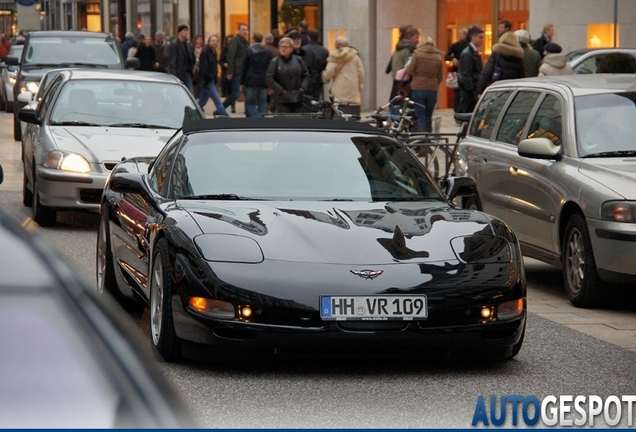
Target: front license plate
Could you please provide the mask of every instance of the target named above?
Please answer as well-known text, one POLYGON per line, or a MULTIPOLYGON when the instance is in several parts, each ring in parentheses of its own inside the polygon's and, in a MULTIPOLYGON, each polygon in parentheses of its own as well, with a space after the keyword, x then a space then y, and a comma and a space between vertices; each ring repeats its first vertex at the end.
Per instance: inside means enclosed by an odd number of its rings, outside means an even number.
POLYGON ((422 320, 427 318, 427 300, 426 295, 418 295, 414 296, 321 296, 320 300, 321 308, 321 318, 324 320, 363 320, 401 320, 405 321, 416 320, 422 320))

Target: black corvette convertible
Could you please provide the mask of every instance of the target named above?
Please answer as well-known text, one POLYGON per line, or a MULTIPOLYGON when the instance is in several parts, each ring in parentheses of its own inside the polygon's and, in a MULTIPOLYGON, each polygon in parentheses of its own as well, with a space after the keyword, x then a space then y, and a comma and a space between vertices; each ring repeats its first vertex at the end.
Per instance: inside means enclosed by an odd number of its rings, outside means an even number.
POLYGON ((502 360, 516 356, 522 345, 526 318, 526 280, 516 235, 501 221, 479 211, 456 208, 451 202, 455 196, 470 192, 475 184, 467 179, 450 179, 444 193, 410 150, 364 123, 286 118, 263 119, 221 119, 193 121, 172 137, 156 159, 137 158, 120 162, 112 172, 102 198, 97 250, 98 290, 111 293, 122 303, 134 302, 149 307, 152 345, 168 362, 203 346, 213 353, 260 351, 281 353, 314 348, 335 353, 379 349, 384 352, 446 355, 453 352, 502 360))

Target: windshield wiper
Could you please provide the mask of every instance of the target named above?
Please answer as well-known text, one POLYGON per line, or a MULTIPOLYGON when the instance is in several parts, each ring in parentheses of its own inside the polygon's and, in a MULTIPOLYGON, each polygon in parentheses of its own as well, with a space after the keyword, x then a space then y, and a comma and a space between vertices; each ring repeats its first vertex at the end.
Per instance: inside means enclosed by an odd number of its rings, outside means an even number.
POLYGON ((596 157, 600 158, 611 157, 623 157, 636 156, 636 150, 620 150, 616 151, 612 151, 595 153, 583 156, 581 158, 591 158, 596 157))
POLYGON ((253 198, 245 197, 234 194, 208 194, 206 195, 198 195, 181 197, 181 199, 196 200, 253 200, 253 198))
POLYGON ((152 124, 142 123, 136 122, 138 123, 117 123, 108 125, 108 126, 113 127, 124 127, 143 128, 164 129, 174 129, 168 126, 152 124))
POLYGON ((102 126, 101 124, 93 123, 82 121, 63 121, 59 122, 51 122, 51 126, 56 126, 60 125, 61 126, 102 126))
POLYGON ((23 69, 34 68, 45 68, 43 67, 50 68, 59 68, 61 65, 58 63, 28 63, 23 65, 23 69))
POLYGON ((76 66, 80 66, 98 68, 106 68, 109 66, 102 64, 98 64, 82 62, 64 62, 66 63, 62 63, 58 66, 65 67, 76 66))
POLYGON ((350 202, 354 201, 353 199, 343 198, 334 198, 330 199, 324 199, 319 201, 338 202, 350 202))

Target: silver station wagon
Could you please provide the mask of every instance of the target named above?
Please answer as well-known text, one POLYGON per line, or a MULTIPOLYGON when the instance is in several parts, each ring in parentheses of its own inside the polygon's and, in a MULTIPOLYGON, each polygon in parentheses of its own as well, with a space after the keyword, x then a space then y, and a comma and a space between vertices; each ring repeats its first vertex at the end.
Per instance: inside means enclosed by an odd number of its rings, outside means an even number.
POLYGON ((490 86, 483 94, 472 116, 466 136, 458 147, 459 175, 467 175, 477 182, 478 194, 464 200, 464 206, 481 209, 507 222, 517 233, 524 255, 555 265, 563 269, 566 291, 572 303, 579 307, 598 307, 608 297, 608 283, 634 284, 636 280, 636 75, 596 74, 545 77, 502 81, 490 86))

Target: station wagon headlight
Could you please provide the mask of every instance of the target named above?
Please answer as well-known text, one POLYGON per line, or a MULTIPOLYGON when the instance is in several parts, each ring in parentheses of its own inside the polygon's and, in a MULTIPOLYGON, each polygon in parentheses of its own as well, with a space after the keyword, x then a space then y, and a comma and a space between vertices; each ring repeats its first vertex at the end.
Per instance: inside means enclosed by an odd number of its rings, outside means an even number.
POLYGON ((601 208, 601 215, 603 220, 619 222, 630 223, 636 222, 636 202, 621 201, 605 202, 601 208))
POLYGON ((90 172, 90 163, 82 156, 75 153, 64 153, 60 151, 52 151, 47 156, 43 165, 48 168, 58 169, 68 171, 83 173, 90 172))

